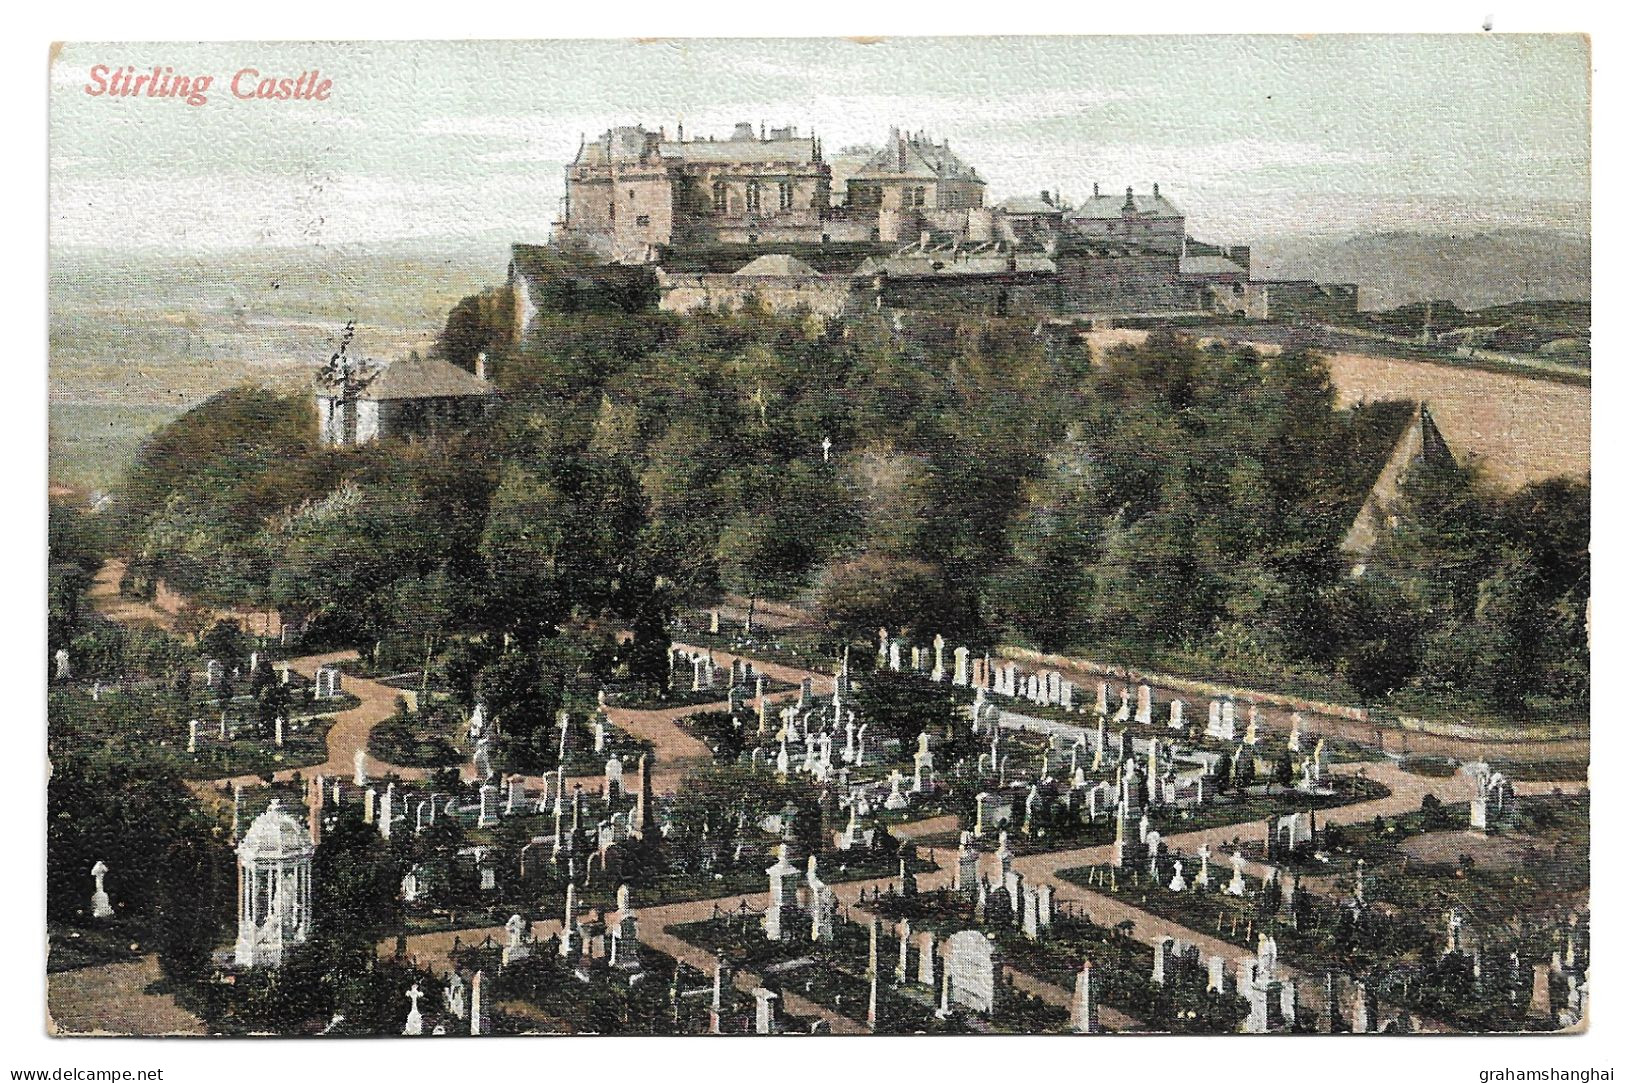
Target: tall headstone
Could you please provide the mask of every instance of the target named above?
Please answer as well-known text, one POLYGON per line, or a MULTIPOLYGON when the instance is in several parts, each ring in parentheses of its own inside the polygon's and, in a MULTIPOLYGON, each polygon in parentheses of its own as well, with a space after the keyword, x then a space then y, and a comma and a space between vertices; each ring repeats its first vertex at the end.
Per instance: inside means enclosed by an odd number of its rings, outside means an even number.
POLYGON ((752 988, 752 994, 755 999, 755 1017, 754 1030, 757 1035, 771 1035, 774 1031, 774 1009, 773 1002, 779 997, 774 992, 762 987, 752 988))
POLYGON ((767 939, 776 941, 785 938, 787 919, 794 914, 797 906, 796 899, 797 884, 801 874, 788 860, 787 846, 780 844, 776 863, 766 871, 769 879, 770 901, 764 920, 764 932, 767 939))
POLYGON ((92 916, 96 919, 104 919, 113 917, 115 913, 105 887, 105 877, 109 870, 108 866, 99 859, 94 865, 91 871, 95 886, 92 898, 92 916))
POLYGON ((1080 1034, 1092 1034, 1098 1032, 1098 1010, 1094 1001, 1092 987, 1092 962, 1086 959, 1082 969, 1078 971, 1075 979, 1072 1005, 1071 1020, 1073 1032, 1080 1034))

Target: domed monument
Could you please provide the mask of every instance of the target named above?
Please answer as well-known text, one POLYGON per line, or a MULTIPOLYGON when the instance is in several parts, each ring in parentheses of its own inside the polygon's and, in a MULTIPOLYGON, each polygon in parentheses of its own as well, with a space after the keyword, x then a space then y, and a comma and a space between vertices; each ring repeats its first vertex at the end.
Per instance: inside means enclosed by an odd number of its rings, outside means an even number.
POLYGON ((306 942, 310 925, 311 871, 314 848, 304 827, 273 798, 266 810, 255 819, 238 845, 239 928, 235 951, 236 965, 244 967, 275 967, 281 964, 285 948, 306 942))

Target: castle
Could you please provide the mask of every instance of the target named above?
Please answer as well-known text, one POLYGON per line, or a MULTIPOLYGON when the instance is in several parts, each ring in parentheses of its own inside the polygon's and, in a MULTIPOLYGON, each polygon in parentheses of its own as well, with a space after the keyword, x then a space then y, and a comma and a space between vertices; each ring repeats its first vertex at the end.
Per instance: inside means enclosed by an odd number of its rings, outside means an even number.
MULTIPOLYGON (((1252 279, 1249 248, 1212 246, 1188 237, 1185 215, 1153 183, 1150 194, 1094 192, 1075 208, 1051 191, 985 205, 986 181, 943 140, 893 128, 880 147, 850 148, 829 156, 818 137, 739 123, 727 139, 692 138, 637 126, 613 128, 581 146, 566 171, 566 195, 550 244, 559 251, 586 253, 607 264, 645 269, 663 311, 727 310, 751 303, 770 310, 804 310, 823 315, 894 309, 949 311, 962 314, 1082 317, 1098 320, 1176 316, 1321 320, 1352 315, 1358 306, 1356 286, 1252 279)), ((518 298, 521 332, 540 285, 527 270, 537 264, 517 245, 509 277, 518 298)))

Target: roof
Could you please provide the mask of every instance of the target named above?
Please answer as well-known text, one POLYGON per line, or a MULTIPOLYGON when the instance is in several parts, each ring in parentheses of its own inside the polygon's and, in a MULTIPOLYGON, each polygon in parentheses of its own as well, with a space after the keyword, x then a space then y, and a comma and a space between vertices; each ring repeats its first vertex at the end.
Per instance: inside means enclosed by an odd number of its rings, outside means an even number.
POLYGON ((756 258, 733 273, 738 276, 785 277, 821 277, 821 273, 810 265, 788 254, 766 254, 756 258))
POLYGON ((1247 269, 1224 257, 1212 256, 1185 256, 1180 259, 1179 270, 1182 275, 1202 275, 1207 276, 1230 275, 1239 275, 1246 277, 1248 273, 1247 269))
POLYGON ((1126 212, 1142 217, 1165 218, 1176 218, 1184 216, 1172 203, 1161 196, 1155 185, 1150 196, 1134 195, 1132 187, 1121 197, 1111 194, 1095 194, 1085 201, 1070 217, 1097 220, 1122 218, 1126 212))
POLYGON ((1418 405, 1340 546, 1342 553, 1357 559, 1367 558, 1374 552, 1381 537, 1391 525, 1394 513, 1400 505, 1405 479, 1418 462, 1456 462, 1426 403, 1418 405))
POLYGON ((375 401, 480 396, 493 394, 494 390, 488 382, 440 358, 414 356, 387 363, 379 374, 359 390, 358 399, 375 401))
POLYGON ((609 162, 630 163, 639 161, 651 151, 667 161, 760 163, 779 162, 806 164, 818 160, 815 139, 782 136, 766 139, 738 134, 726 140, 671 140, 637 125, 614 127, 581 147, 574 164, 594 166, 609 162))
POLYGON ((810 138, 783 138, 763 140, 753 139, 674 141, 659 142, 659 152, 662 158, 696 162, 729 162, 752 163, 782 162, 809 164, 817 160, 814 140, 810 138))
POLYGON ((253 822, 238 844, 237 851, 240 857, 263 860, 290 857, 309 856, 314 850, 307 829, 281 808, 280 800, 272 799, 268 807, 253 822))
POLYGON ((860 275, 884 273, 893 277, 946 277, 1022 273, 1054 273, 1055 261, 1043 256, 1019 254, 1013 257, 1015 266, 1011 266, 1012 258, 1009 253, 994 251, 971 254, 928 250, 865 260, 854 273, 860 275))
POLYGON ((934 143, 920 133, 902 133, 894 128, 883 147, 851 176, 855 179, 882 176, 921 179, 957 178, 984 184, 971 167, 950 150, 946 141, 941 144, 934 143))
POLYGON ((1064 212, 1062 207, 1039 196, 1013 196, 998 204, 997 209, 1009 214, 1028 214, 1060 215, 1064 212))

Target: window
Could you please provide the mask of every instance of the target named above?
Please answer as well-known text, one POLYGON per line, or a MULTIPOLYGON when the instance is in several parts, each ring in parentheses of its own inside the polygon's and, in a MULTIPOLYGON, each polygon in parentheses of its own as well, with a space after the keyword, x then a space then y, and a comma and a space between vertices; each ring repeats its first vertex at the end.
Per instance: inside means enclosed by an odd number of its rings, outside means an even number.
POLYGON ((727 189, 725 183, 719 180, 712 183, 711 198, 713 209, 717 214, 727 214, 727 189))
POLYGON ((761 207, 761 184, 754 180, 747 183, 746 190, 746 213, 760 213, 761 207))
POLYGON ((640 227, 646 227, 650 225, 651 220, 649 215, 640 215, 636 217, 636 225, 640 227))
POLYGON ((914 188, 914 206, 923 208, 926 204, 926 190, 923 186, 914 188))
POLYGON ((778 187, 779 189, 779 210, 786 211, 793 209, 794 195, 793 185, 788 182, 780 182, 778 187))

